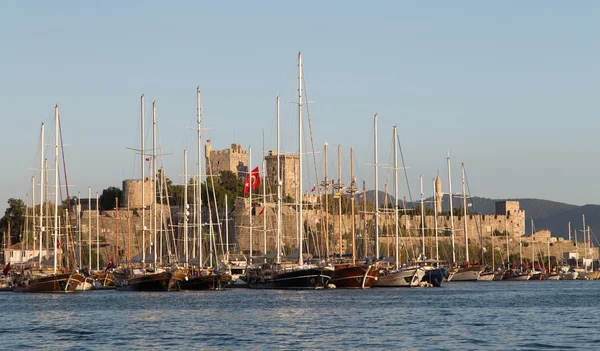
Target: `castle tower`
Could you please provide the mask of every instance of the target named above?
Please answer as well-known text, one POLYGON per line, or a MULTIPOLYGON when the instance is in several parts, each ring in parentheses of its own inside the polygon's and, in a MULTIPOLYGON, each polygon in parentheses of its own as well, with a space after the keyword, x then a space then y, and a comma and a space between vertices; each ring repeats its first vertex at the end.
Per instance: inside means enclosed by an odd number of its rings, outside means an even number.
POLYGON ((443 197, 442 184, 441 179, 438 171, 438 174, 435 181, 435 191, 436 195, 435 210, 438 215, 442 212, 442 203, 443 197))
MULTIPOLYGON (((300 158, 294 154, 292 155, 279 155, 280 168, 282 184, 282 196, 284 197, 288 196, 296 200, 299 184, 298 174, 300 158)), ((269 184, 277 185, 277 160, 278 156, 276 151, 269 151, 269 155, 265 156, 267 176, 266 177, 269 184)))
POLYGON ((242 144, 231 144, 231 149, 219 150, 213 150, 211 144, 205 145, 206 171, 207 175, 218 175, 223 171, 231 171, 241 179, 244 180, 248 172, 248 152, 242 149, 242 144))

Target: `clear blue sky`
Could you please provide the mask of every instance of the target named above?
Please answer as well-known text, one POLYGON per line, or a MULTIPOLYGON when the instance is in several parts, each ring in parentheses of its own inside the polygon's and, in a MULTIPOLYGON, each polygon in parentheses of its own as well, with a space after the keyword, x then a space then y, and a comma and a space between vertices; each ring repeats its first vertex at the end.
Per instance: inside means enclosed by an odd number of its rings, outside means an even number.
MULTIPOLYGON (((348 174, 348 148, 356 149, 357 178, 372 189, 373 113, 379 114, 379 162, 388 164, 393 124, 398 125, 413 196, 418 193, 418 176, 424 174, 427 195, 431 193, 431 180, 438 170, 445 173, 445 157, 449 150, 453 160, 453 190, 460 190, 460 162, 465 161, 472 194, 491 198, 536 197, 577 204, 600 203, 598 118, 600 87, 600 54, 596 36, 600 31, 600 3, 595 1, 411 2, 394 1, 373 3, 344 1, 258 2, 123 2, 39 1, 35 2, 5 2, 0 5, 0 84, 2 159, 3 166, 0 199, 24 198, 39 162, 39 128, 42 121, 51 129, 54 104, 60 105, 71 195, 91 185, 95 192, 139 176, 139 157, 125 147, 139 147, 139 95, 145 93, 148 117, 152 100, 157 100, 159 129, 165 160, 168 177, 181 183, 183 148, 190 148, 190 170, 194 169, 195 136, 188 128, 195 123, 195 86, 201 85, 208 135, 215 149, 224 149, 234 141, 253 148, 253 165, 257 164, 264 127, 267 149, 275 149, 275 96, 287 101, 295 98, 297 52, 303 52, 314 137, 319 149, 328 140, 333 168, 336 146, 341 143, 345 178, 348 174)), ((282 104, 282 118, 285 150, 296 151, 296 113, 293 105, 282 104)), ((382 166, 380 183, 382 189, 389 170, 382 166)))

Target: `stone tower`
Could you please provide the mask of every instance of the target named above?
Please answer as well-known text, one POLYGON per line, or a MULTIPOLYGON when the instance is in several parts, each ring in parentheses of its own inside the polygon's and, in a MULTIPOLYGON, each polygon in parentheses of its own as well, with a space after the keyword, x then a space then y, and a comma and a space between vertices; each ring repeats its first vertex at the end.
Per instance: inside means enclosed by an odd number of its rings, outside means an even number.
MULTIPOLYGON (((123 180, 123 203, 118 205, 121 207, 140 208, 142 207, 142 181, 137 179, 135 180, 123 180)), ((153 183, 150 178, 146 177, 144 183, 144 206, 146 208, 152 204, 153 200, 153 183)))
POLYGON ((438 174, 435 181, 435 192, 436 196, 435 209, 436 213, 439 214, 442 212, 442 205, 443 197, 442 184, 441 179, 438 172, 438 174))
POLYGON ((244 180, 248 171, 248 152, 242 149, 242 144, 231 144, 231 149, 219 150, 213 150, 211 145, 207 144, 205 147, 206 171, 207 175, 218 175, 223 171, 231 171, 241 179, 244 180))
MULTIPOLYGON (((298 175, 300 158, 295 154, 289 155, 283 155, 279 155, 282 184, 282 197, 288 196, 296 200, 296 196, 298 189, 298 185, 299 179, 298 175)), ((276 151, 269 151, 269 155, 265 156, 267 176, 266 177, 269 184, 277 185, 277 160, 278 156, 276 151)))

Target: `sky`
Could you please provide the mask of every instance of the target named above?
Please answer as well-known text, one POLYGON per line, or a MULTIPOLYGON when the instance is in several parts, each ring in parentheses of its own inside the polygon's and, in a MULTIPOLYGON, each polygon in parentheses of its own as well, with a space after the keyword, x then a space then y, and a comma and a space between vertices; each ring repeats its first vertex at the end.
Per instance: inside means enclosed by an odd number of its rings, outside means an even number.
MULTIPOLYGON (((264 137, 265 150, 276 149, 276 96, 281 95, 282 149, 290 153, 298 150, 298 107, 285 101, 297 100, 297 54, 302 52, 312 129, 319 175, 323 177, 323 143, 329 143, 330 177, 336 177, 337 145, 341 148, 342 179, 348 184, 350 171, 349 150, 354 148, 356 181, 374 189, 374 113, 378 114, 379 189, 387 182, 392 193, 392 127, 396 124, 412 198, 419 197, 419 176, 423 175, 425 196, 432 194, 431 181, 439 171, 447 191, 446 155, 451 154, 453 192, 461 191, 461 165, 464 161, 471 195, 492 198, 540 198, 580 205, 600 203, 598 118, 600 87, 600 47, 595 43, 600 29, 600 2, 532 1, 492 2, 326 1, 137 2, 25 1, 0 3, 0 122, 2 177, 0 199, 31 197, 31 176, 39 180, 41 122, 46 126, 45 154, 54 168, 54 105, 59 105, 70 196, 80 191, 85 198, 90 185, 94 194, 110 186, 122 187, 122 179, 140 178, 140 156, 127 148, 140 148, 140 95, 145 94, 146 149, 152 148, 151 103, 156 100, 160 151, 167 176, 177 183, 183 182, 183 150, 188 148, 188 169, 194 173, 196 156, 196 85, 201 87, 204 119, 203 139, 210 139, 214 150, 226 149, 233 142, 252 147, 252 166, 258 165, 264 137)), ((407 180, 402 173, 401 195, 407 195, 407 180)), ((313 180, 306 180, 305 188, 312 187, 313 180)))

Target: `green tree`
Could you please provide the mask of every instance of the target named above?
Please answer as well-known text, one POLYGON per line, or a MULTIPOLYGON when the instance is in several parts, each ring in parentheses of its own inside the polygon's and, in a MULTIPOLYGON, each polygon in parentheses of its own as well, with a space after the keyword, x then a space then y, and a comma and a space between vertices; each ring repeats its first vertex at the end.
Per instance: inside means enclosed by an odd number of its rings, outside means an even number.
POLYGON ((102 210, 111 210, 115 209, 115 198, 118 198, 119 203, 123 202, 122 201, 122 189, 115 187, 110 187, 103 190, 99 198, 100 203, 102 210))
POLYGON ((21 199, 10 198, 8 201, 9 207, 5 210, 5 214, 0 220, 0 228, 4 231, 8 232, 10 239, 10 243, 6 243, 9 244, 19 241, 19 236, 22 231, 24 224, 26 207, 24 203, 21 199), (8 231, 10 226, 10 232, 8 231))

